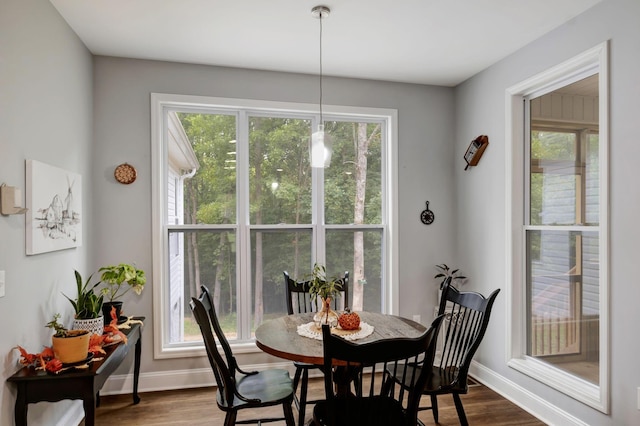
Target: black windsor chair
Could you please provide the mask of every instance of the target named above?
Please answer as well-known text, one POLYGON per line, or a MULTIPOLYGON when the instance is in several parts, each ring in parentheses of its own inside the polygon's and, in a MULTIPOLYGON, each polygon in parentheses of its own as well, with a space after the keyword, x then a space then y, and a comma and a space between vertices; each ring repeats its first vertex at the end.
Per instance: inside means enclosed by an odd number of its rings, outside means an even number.
POLYGON ((422 392, 431 372, 425 369, 405 369, 405 364, 414 365, 418 363, 432 363, 435 351, 435 342, 443 317, 439 316, 432 323, 431 327, 420 336, 415 338, 401 338, 387 339, 361 344, 345 340, 332 334, 328 325, 323 326, 324 379, 326 400, 316 403, 314 410, 314 423, 318 426, 356 426, 360 425, 399 426, 416 426, 418 407, 422 392), (354 390, 338 394, 334 393, 336 383, 343 383, 345 379, 351 381, 354 390), (403 386, 397 386, 393 374, 398 374, 403 379, 403 386), (411 374, 403 375, 401 371, 411 374))
MULTIPOLYGON (((419 410, 432 410, 434 420, 438 424, 438 414, 437 395, 452 394, 461 426, 469 424, 459 395, 468 393, 468 372, 473 357, 483 338, 489 322, 492 307, 500 289, 496 289, 486 298, 477 292, 461 292, 451 285, 451 277, 444 282, 438 314, 445 317, 438 339, 435 362, 429 370, 432 371, 423 393, 430 396, 431 402, 431 407, 419 407, 419 410)), ((403 383, 403 377, 395 374, 397 383, 403 383)))
POLYGON ((287 370, 281 369, 274 369, 258 372, 245 372, 239 368, 230 346, 219 323, 211 297, 206 286, 201 286, 202 294, 197 298, 192 298, 190 306, 194 316, 200 328, 205 345, 208 358, 214 373, 218 388, 217 393, 217 406, 226 413, 224 425, 229 426, 237 424, 256 424, 284 420, 288 426, 294 426, 295 422, 292 409, 293 395, 293 383, 287 370), (276 405, 283 405, 284 418, 266 418, 236 421, 238 411, 243 409, 267 407, 276 405), (220 352, 215 340, 222 346, 224 358, 220 352))
MULTIPOLYGON (((310 283, 307 281, 302 281, 298 282, 290 277, 288 271, 283 272, 285 282, 287 311, 289 315, 300 313, 317 312, 319 307, 317 300, 313 300, 309 294, 310 283)), ((318 402, 315 400, 307 400, 309 370, 314 369, 320 369, 322 366, 299 362, 293 362, 296 369, 293 380, 294 384, 294 401, 299 413, 298 425, 303 426, 306 412, 306 406, 318 402), (300 385, 300 397, 297 396, 298 385, 300 385)), ((349 306, 349 273, 347 270, 340 280, 341 288, 340 297, 334 298, 332 302, 334 310, 343 310, 349 306)))

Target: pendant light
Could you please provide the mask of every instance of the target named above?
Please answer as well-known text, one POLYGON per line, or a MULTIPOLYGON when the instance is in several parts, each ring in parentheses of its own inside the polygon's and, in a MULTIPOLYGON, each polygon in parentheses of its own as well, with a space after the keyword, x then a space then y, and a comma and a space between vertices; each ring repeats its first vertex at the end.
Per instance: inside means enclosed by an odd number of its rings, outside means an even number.
POLYGON ((330 9, 325 6, 315 6, 311 12, 313 17, 317 18, 320 22, 319 45, 319 103, 320 121, 318 125, 318 130, 312 134, 310 148, 311 166, 315 168, 325 168, 329 166, 332 152, 331 147, 331 143, 328 136, 324 131, 324 126, 322 106, 322 85, 323 81, 322 56, 322 20, 330 15, 330 9))

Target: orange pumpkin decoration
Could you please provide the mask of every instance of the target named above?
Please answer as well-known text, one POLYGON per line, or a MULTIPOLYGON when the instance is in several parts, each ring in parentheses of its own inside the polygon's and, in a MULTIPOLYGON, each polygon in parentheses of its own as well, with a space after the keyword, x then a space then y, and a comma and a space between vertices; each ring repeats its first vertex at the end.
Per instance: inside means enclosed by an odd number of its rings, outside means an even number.
POLYGON ((350 312, 347 308, 344 313, 338 318, 338 323, 343 330, 357 330, 360 326, 360 319, 359 315, 355 312, 350 312))

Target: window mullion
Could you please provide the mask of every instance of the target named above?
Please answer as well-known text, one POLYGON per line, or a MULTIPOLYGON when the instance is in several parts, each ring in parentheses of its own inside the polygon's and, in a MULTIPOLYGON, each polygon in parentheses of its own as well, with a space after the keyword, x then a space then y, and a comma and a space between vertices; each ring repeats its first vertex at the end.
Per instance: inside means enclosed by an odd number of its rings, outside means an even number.
POLYGON ((236 166, 236 181, 238 197, 237 208, 238 228, 236 260, 237 270, 237 298, 236 302, 237 314, 238 340, 249 340, 250 334, 252 305, 251 288, 251 246, 250 241, 251 235, 249 225, 250 218, 249 205, 249 117, 247 110, 239 110, 237 119, 236 166))
POLYGON ((531 206, 531 132, 531 97, 523 98, 524 104, 523 114, 524 116, 524 135, 523 133, 525 147, 524 154, 523 193, 525 194, 524 198, 523 223, 525 226, 531 224, 531 216, 530 212, 531 206))

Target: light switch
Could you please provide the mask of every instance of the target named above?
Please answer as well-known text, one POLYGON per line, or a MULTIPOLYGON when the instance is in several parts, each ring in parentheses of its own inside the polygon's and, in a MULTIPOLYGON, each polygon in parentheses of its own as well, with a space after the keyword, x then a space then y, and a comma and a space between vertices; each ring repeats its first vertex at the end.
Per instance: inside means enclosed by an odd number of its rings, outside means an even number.
POLYGON ((26 213, 27 209, 22 207, 21 208, 22 198, 21 190, 15 187, 9 186, 3 183, 0 187, 0 213, 3 215, 9 215, 22 214, 26 213))
POLYGON ((0 297, 4 297, 5 295, 5 271, 0 271, 0 297))

